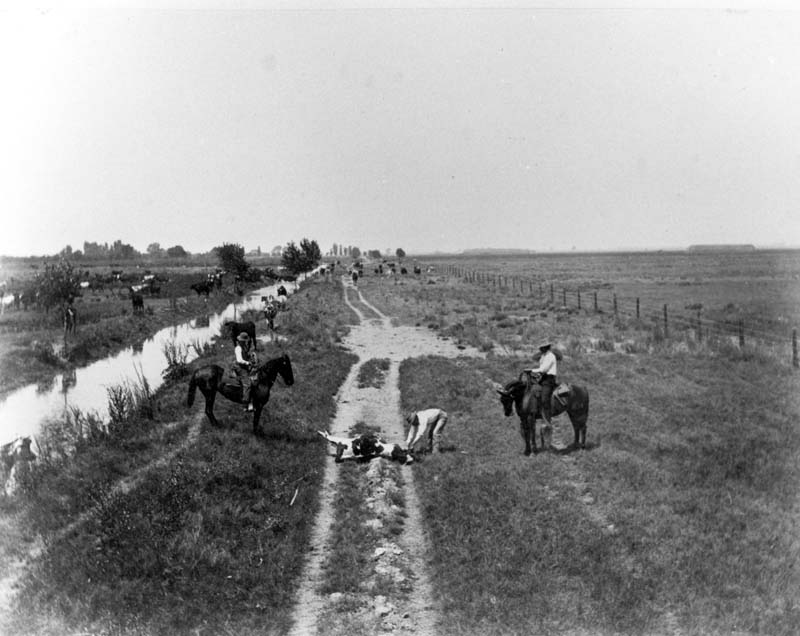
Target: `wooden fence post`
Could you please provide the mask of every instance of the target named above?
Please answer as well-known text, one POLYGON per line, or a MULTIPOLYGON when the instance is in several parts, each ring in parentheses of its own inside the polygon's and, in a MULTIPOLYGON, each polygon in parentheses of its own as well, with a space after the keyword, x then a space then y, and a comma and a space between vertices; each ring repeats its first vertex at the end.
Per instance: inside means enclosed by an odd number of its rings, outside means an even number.
POLYGON ((664 333, 665 337, 668 337, 668 317, 667 306, 665 303, 663 307, 664 327, 664 333))
POLYGON ((564 289, 562 289, 563 305, 565 308, 566 306, 566 290, 564 289))
POLYGON ((554 303, 554 288, 552 282, 550 285, 550 302, 553 303, 554 303))
POLYGON ((617 298, 616 294, 613 294, 613 309, 615 317, 617 316, 618 311, 617 298))
POLYGON ((739 343, 740 348, 744 348, 745 344, 743 325, 743 321, 741 318, 738 325, 739 343))
POLYGON ((636 301, 636 316, 637 320, 640 319, 640 300, 637 296, 636 301))
POLYGON ((594 292, 593 295, 593 301, 594 311, 596 312, 598 311, 597 292, 594 292))
POLYGON ((792 347, 793 353, 792 362, 794 368, 798 368, 800 365, 798 361, 798 355, 797 334, 797 330, 795 327, 792 332, 792 347))
POLYGON ((577 306, 578 310, 581 310, 581 295, 579 290, 577 293, 577 306))
POLYGON ((701 314, 701 310, 698 309, 697 314, 697 336, 698 342, 702 342, 702 327, 701 314))

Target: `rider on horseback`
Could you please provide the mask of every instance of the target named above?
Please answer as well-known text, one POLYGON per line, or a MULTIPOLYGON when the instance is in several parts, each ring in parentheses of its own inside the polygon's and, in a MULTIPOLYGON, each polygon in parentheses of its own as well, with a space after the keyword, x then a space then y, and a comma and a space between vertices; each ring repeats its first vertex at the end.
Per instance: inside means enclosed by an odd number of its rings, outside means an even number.
POLYGON ((545 341, 538 347, 541 355, 538 368, 524 369, 525 372, 532 374, 539 374, 538 382, 542 388, 541 397, 541 411, 547 427, 551 427, 551 410, 552 406, 551 397, 554 390, 557 384, 557 356, 551 351, 552 343, 549 341, 545 341))
POLYGON ((249 335, 243 332, 237 336, 237 343, 234 349, 235 359, 234 369, 238 377, 243 389, 243 397, 242 401, 247 404, 247 411, 253 411, 252 395, 252 383, 256 379, 252 374, 256 369, 256 364, 255 353, 250 351, 250 345, 251 343, 249 335))

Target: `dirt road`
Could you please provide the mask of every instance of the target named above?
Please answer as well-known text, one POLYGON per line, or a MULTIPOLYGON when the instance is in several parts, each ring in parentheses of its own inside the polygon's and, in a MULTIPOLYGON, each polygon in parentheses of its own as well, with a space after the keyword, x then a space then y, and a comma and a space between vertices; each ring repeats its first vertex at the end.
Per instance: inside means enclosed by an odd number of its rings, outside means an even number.
MULTIPOLYGON (((428 550, 414 483, 414 466, 390 465, 383 460, 372 460, 368 472, 368 489, 366 505, 374 517, 367 522, 379 526, 392 511, 386 503, 386 493, 398 488, 402 490, 406 515, 401 536, 381 542, 372 559, 374 571, 362 585, 363 592, 356 598, 349 598, 349 606, 357 606, 359 617, 354 617, 363 633, 412 633, 426 635, 436 634, 438 611, 432 603, 431 587, 425 561, 428 550), (390 585, 391 595, 373 595, 371 580, 388 576, 400 582, 410 577, 413 594, 404 593, 402 585, 390 585)), ((368 302, 358 290, 358 303, 349 301, 348 292, 353 286, 349 279, 343 278, 344 299, 361 320, 344 340, 344 345, 359 357, 337 395, 337 413, 330 432, 335 435, 347 435, 355 423, 360 421, 380 429, 382 438, 390 442, 401 442, 405 437, 404 422, 400 411, 399 366, 404 359, 425 355, 483 357, 477 349, 461 349, 425 330, 411 327, 392 326, 391 320, 368 302), (362 364, 371 359, 389 359, 390 365, 382 388, 359 388, 356 380, 362 364)), ((333 552, 330 539, 339 468, 330 454, 326 462, 320 510, 312 534, 310 550, 295 606, 293 636, 308 636, 314 634, 344 634, 350 631, 349 623, 330 621, 320 624, 326 616, 331 616, 343 595, 335 592, 323 596, 318 592, 326 563, 333 552)))

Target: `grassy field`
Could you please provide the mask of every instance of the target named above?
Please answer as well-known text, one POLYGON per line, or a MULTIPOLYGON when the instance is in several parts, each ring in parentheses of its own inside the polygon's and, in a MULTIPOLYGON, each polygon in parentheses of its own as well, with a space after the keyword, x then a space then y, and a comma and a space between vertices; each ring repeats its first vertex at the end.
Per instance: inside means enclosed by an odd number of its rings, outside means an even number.
MULTIPOLYGON (((796 532, 800 503, 800 394, 797 373, 785 358, 749 344, 742 348, 661 333, 651 323, 626 315, 564 308, 521 293, 444 274, 442 262, 432 275, 391 278, 368 275, 358 281, 363 295, 385 314, 490 353, 485 359, 416 358, 401 364, 402 410, 440 406, 450 413, 442 455, 424 457, 412 466, 433 550, 428 558, 444 634, 795 634, 800 620, 800 547, 796 532), (585 385, 592 394, 586 451, 543 453, 525 458, 516 415, 505 419, 494 386, 515 378, 543 336, 552 338, 565 355, 559 367, 561 379, 585 385)), ((199 438, 162 470, 145 473, 139 489, 111 495, 111 484, 182 441, 203 409, 184 410, 186 380, 162 388, 156 418, 132 420, 125 434, 85 444, 72 460, 45 468, 31 477, 26 496, 0 503, 6 560, 42 532, 46 537, 87 508, 101 511, 73 532, 52 542, 25 581, 19 604, 0 630, 24 634, 98 633, 155 634, 284 634, 313 516, 325 449, 313 433, 333 417, 335 392, 355 359, 338 345, 352 314, 343 304, 340 285, 317 280, 294 295, 280 325, 296 372, 294 387, 276 386, 267 410, 267 440, 254 440, 239 406, 217 401, 217 414, 237 427, 222 432, 203 425, 199 438)), ((363 527, 363 464, 341 470, 345 495, 335 527, 337 544, 353 545, 352 570, 342 568, 326 581, 330 591, 357 586, 363 549, 376 541, 363 527)), ((600 266, 561 256, 552 272, 539 264, 540 279, 600 282, 600 266)), ((744 266, 725 303, 755 308, 753 289, 767 283, 769 270, 744 266)), ((654 283, 665 268, 609 259, 605 269, 654 283)), ((387 361, 369 360, 358 379, 360 386, 380 386, 387 361)), ((791 268, 775 273, 777 294, 791 301, 791 268)), ((563 416, 557 420, 555 439, 570 443, 572 428, 563 416)), ((694 288, 675 284, 675 302, 697 302, 678 291, 694 288)), ((488 268, 511 272, 503 261, 480 261, 488 268)), ((202 363, 230 354, 212 348, 202 363)), ((664 278, 681 280, 676 270, 664 278)))
MULTIPOLYGON (((222 421, 234 426, 233 430, 211 429, 197 403, 189 413, 185 408, 187 379, 168 384, 156 395, 158 418, 132 418, 115 436, 98 436, 79 445, 71 459, 44 461, 28 479, 24 496, 0 502, 0 517, 16 529, 5 536, 0 550, 7 561, 41 533, 48 547, 22 582, 19 604, 0 628, 0 633, 16 634, 113 633, 138 634, 245 634, 284 633, 287 627, 294 578, 299 574, 310 524, 318 505, 316 495, 325 450, 315 431, 334 416, 334 395, 354 359, 338 345, 348 314, 340 310, 341 289, 321 283, 295 293, 281 327, 286 343, 267 345, 264 359, 285 351, 292 357, 296 383, 289 389, 278 382, 262 420, 267 438, 256 440, 241 406, 218 400, 214 410, 222 421), (144 472, 140 485, 128 493, 112 491, 112 483, 132 474, 185 439, 185 433, 198 419, 203 423, 197 441, 178 453, 165 468, 144 472), (83 511, 96 511, 67 535, 56 532, 83 511), (178 423, 168 434, 169 422, 178 423)), ((227 349, 213 349, 191 366, 230 359, 227 349)))

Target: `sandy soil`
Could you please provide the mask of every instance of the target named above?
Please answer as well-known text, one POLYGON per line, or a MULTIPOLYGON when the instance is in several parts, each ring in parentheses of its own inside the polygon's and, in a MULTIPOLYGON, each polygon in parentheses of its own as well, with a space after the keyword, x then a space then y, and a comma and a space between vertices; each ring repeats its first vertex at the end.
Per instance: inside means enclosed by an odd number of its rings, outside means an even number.
MULTIPOLYGON (((367 475, 369 480, 367 506, 374 518, 367 522, 379 526, 394 513, 386 503, 386 493, 401 487, 406 509, 402 535, 392 541, 382 542, 373 556, 374 571, 362 585, 363 592, 356 600, 359 607, 358 625, 362 633, 396 633, 435 634, 439 615, 434 603, 425 560, 429 550, 420 514, 420 507, 414 484, 414 466, 391 465, 382 460, 372 460, 367 475), (399 583, 411 578, 413 594, 402 593, 402 585, 391 586, 396 589, 392 596, 374 595, 370 592, 374 578, 392 576, 399 583)), ((382 438, 387 442, 402 443, 405 437, 404 422, 400 411, 399 366, 403 359, 425 355, 483 357, 477 349, 462 349, 424 329, 396 326, 358 292, 359 303, 353 305, 348 298, 347 289, 354 287, 349 279, 342 278, 344 299, 361 320, 344 340, 344 345, 359 357, 336 396, 338 406, 331 433, 335 435, 347 435, 355 423, 360 421, 380 429, 382 438), (382 388, 357 388, 358 370, 365 361, 375 359, 390 359, 390 366, 382 388)), ((347 634, 349 630, 347 622, 328 621, 320 625, 321 617, 330 616, 343 595, 335 593, 324 596, 317 592, 323 579, 324 565, 332 553, 329 545, 339 468, 330 454, 326 462, 320 510, 312 534, 310 550, 295 605, 292 636, 308 636, 314 634, 347 634)), ((419 405, 424 408, 436 405, 419 405)))

